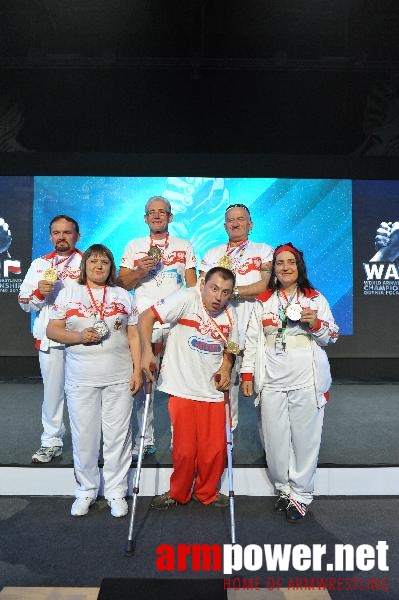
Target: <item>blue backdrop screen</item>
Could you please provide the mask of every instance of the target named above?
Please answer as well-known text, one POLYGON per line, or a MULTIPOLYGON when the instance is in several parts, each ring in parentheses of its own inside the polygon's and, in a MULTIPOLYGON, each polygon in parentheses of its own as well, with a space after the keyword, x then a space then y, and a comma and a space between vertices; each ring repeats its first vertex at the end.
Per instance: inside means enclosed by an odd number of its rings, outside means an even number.
POLYGON ((79 221, 82 237, 79 246, 83 251, 93 243, 103 243, 112 250, 118 266, 127 241, 148 235, 148 228, 144 221, 144 206, 149 197, 163 194, 171 203, 174 217, 169 229, 172 235, 189 239, 193 244, 198 262, 210 247, 226 242, 227 238, 224 228, 225 209, 229 204, 242 203, 249 207, 254 226, 251 235, 252 241, 265 242, 273 246, 290 241, 304 252, 310 280, 328 299, 342 334, 351 334, 353 330, 352 230, 352 181, 347 179, 212 178, 199 177, 142 177, 36 176, 34 180, 33 257, 49 252, 48 224, 56 214, 67 214, 79 221))

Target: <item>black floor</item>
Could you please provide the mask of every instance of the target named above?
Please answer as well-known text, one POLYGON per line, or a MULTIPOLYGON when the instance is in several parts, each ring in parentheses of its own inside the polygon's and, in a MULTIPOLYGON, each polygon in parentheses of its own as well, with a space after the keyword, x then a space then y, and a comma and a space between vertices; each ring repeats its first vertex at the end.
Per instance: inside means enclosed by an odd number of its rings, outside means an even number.
POLYGON ((161 571, 156 568, 157 548, 162 544, 169 544, 176 548, 178 544, 228 544, 230 528, 229 511, 202 506, 195 502, 160 512, 149 509, 150 498, 139 498, 135 533, 136 551, 132 557, 126 557, 125 550, 129 522, 128 518, 116 519, 112 517, 104 500, 100 499, 86 517, 72 518, 69 513, 72 500, 68 498, 12 497, 0 497, 0 586, 100 586, 102 579, 124 577, 134 578, 237 577, 259 577, 262 582, 281 577, 283 585, 287 585, 290 578, 346 578, 362 580, 364 585, 373 578, 378 581, 385 577, 391 589, 380 593, 363 591, 330 591, 331 598, 349 600, 379 598, 389 600, 399 598, 399 528, 396 516, 399 506, 399 498, 322 497, 315 500, 305 521, 299 525, 288 525, 283 516, 272 512, 273 499, 238 496, 236 500, 237 541, 244 547, 253 544, 260 546, 285 544, 300 545, 326 544, 326 554, 321 571, 267 570, 263 567, 255 572, 243 569, 231 575, 210 571, 194 572, 189 559, 186 570, 161 571), (334 544, 368 545, 375 548, 377 543, 383 540, 388 544, 387 561, 389 572, 375 568, 369 571, 354 570, 346 572, 327 571, 324 564, 333 561, 334 544))

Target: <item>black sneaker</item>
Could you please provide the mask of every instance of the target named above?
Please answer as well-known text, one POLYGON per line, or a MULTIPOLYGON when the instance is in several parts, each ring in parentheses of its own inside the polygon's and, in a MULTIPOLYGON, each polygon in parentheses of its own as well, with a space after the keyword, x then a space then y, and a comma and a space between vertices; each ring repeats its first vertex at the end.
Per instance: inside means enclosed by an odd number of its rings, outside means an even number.
POLYGON ((165 510, 171 507, 179 505, 179 502, 174 499, 170 496, 170 491, 168 491, 163 494, 154 497, 151 503, 151 508, 158 510, 165 510))
POLYGON ((213 506, 219 508, 224 508, 229 506, 229 496, 223 494, 219 492, 216 497, 215 500, 208 506, 213 506))
POLYGON ((299 502, 293 499, 291 499, 287 508, 286 513, 286 519, 288 523, 294 524, 302 522, 306 515, 308 510, 308 506, 304 503, 299 502))
POLYGON ((283 493, 279 493, 278 497, 274 505, 274 510, 277 512, 282 513, 286 511, 290 503, 290 498, 287 494, 283 493))

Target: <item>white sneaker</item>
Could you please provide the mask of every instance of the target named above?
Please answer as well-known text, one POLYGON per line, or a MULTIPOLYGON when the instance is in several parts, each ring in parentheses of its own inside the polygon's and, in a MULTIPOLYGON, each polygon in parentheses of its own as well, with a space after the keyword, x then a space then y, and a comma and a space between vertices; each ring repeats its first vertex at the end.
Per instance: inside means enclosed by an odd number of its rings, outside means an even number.
POLYGON ((32 459, 32 463, 47 463, 51 461, 55 457, 59 457, 62 453, 62 446, 54 446, 52 447, 41 447, 33 454, 32 459))
POLYGON ((71 508, 71 516, 82 516, 86 515, 89 511, 89 507, 95 503, 95 499, 87 497, 79 497, 75 499, 75 500, 71 508))
POLYGON ((127 515, 128 511, 128 505, 125 499, 123 498, 110 498, 112 499, 108 499, 108 505, 110 506, 111 510, 111 515, 115 517, 123 517, 127 515))

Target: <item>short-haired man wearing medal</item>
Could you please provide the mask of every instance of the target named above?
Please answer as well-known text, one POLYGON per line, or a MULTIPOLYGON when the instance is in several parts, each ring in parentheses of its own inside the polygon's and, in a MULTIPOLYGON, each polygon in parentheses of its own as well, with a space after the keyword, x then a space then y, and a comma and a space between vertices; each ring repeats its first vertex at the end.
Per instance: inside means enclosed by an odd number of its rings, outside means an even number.
POLYGON ((229 238, 227 243, 209 249, 204 256, 200 268, 200 276, 204 275, 209 269, 217 265, 233 270, 236 277, 236 283, 231 300, 237 311, 239 327, 239 341, 241 352, 237 357, 232 371, 231 390, 232 429, 236 428, 238 421, 238 413, 239 377, 246 330, 254 304, 256 296, 265 291, 270 278, 273 248, 265 243, 257 243, 250 241, 248 237, 253 226, 249 209, 243 204, 234 204, 227 207, 225 213, 225 229, 229 238))
MULTIPOLYGON (((166 297, 173 292, 181 288, 185 283, 188 288, 196 285, 196 261, 192 245, 189 241, 174 237, 169 235, 168 228, 173 219, 170 202, 162 196, 153 196, 146 202, 144 219, 149 228, 149 236, 142 238, 134 239, 127 244, 122 257, 118 279, 118 285, 128 290, 135 289, 135 299, 137 308, 140 314, 159 299, 166 297)), ((152 335, 153 351, 159 367, 160 356, 165 345, 170 326, 166 324, 155 323, 152 335)), ((149 455, 155 453, 153 402, 153 395, 148 412, 144 443, 144 455, 149 455)), ((133 460, 137 460, 144 409, 144 392, 142 389, 136 396, 137 406, 138 430, 133 451, 133 460)))
POLYGON ((56 215, 50 223, 50 240, 54 247, 53 251, 33 261, 21 285, 18 300, 20 307, 26 312, 35 314, 33 332, 36 347, 39 351, 39 361, 44 388, 42 408, 42 418, 43 432, 41 438, 41 446, 32 456, 32 463, 49 463, 53 458, 61 455, 65 430, 63 420, 64 392, 65 354, 64 345, 47 339, 46 332, 50 310, 61 290, 65 287, 75 284, 80 274, 81 252, 75 246, 80 237, 78 224, 76 220, 66 215, 56 215))
POLYGON ((151 344, 151 333, 155 321, 171 323, 171 330, 158 379, 158 388, 169 395, 169 412, 173 428, 173 471, 170 481, 170 490, 153 499, 151 507, 160 510, 180 504, 187 504, 192 498, 203 504, 218 507, 228 506, 229 498, 218 492, 218 484, 225 468, 226 456, 226 422, 223 390, 229 389, 234 354, 239 351, 236 310, 229 303, 235 282, 234 273, 222 267, 215 267, 209 271, 198 287, 180 291, 161 299, 139 316, 139 328, 142 340, 142 367, 147 378, 152 381, 151 366, 154 360, 151 344))

